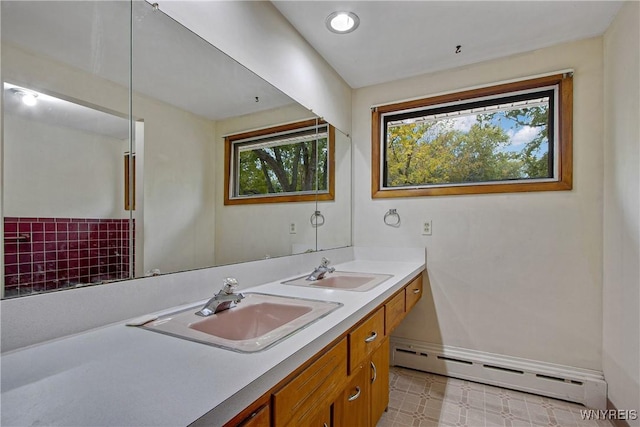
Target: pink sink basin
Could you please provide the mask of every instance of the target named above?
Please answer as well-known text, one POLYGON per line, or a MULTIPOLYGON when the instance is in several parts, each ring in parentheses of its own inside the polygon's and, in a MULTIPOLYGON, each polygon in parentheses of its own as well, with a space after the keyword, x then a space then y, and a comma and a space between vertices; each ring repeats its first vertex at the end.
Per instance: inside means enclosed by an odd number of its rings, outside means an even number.
POLYGON ((143 328, 180 338, 241 352, 255 352, 267 349, 340 307, 341 303, 321 301, 256 293, 244 293, 245 298, 236 306, 208 317, 194 315, 201 307, 197 306, 164 316, 143 326, 143 328))
POLYGON ((298 306, 268 302, 249 305, 240 304, 232 310, 228 310, 209 317, 199 322, 191 324, 189 328, 211 335, 217 336, 228 340, 239 341, 259 337, 268 333, 310 312, 312 308, 308 306, 298 306))
POLYGON ((353 291, 368 291, 393 276, 384 274, 359 273, 335 271, 332 273, 327 273, 322 279, 314 281, 306 280, 306 276, 283 282, 285 284, 301 286, 330 288, 353 291))

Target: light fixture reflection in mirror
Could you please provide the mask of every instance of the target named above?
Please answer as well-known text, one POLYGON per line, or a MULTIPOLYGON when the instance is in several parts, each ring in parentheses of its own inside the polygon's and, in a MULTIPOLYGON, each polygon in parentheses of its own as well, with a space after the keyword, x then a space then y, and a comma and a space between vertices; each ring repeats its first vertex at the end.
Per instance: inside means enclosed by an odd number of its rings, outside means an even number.
MULTIPOLYGON (((39 94, 36 92, 30 91, 20 88, 16 86, 9 89, 14 95, 14 96, 18 97, 24 105, 31 106, 36 106, 39 94)), ((5 88, 12 86, 6 83, 5 84, 5 88)))

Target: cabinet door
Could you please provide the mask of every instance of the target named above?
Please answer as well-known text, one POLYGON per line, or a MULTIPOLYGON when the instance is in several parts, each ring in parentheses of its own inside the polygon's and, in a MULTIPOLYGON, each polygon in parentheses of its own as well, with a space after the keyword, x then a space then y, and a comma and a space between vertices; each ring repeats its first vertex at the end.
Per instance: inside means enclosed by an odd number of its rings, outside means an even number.
POLYGON ((341 398, 335 404, 334 422, 337 427, 364 427, 369 426, 370 419, 369 384, 369 380, 368 376, 369 370, 364 363, 358 366, 353 372, 341 398))
POLYGON ((371 409, 371 426, 375 426, 385 410, 387 409, 389 401, 389 339, 385 338, 379 348, 372 353, 370 363, 370 381, 371 409))
POLYGON ((323 408, 310 420, 309 425, 311 427, 332 427, 332 406, 328 406, 323 408))

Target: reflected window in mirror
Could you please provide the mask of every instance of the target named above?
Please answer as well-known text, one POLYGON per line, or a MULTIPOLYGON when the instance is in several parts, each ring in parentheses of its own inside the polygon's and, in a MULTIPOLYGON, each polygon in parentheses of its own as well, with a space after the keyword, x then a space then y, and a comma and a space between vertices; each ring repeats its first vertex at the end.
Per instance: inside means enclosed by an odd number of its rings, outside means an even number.
POLYGON ((324 121, 319 123, 314 119, 232 135, 225 137, 225 205, 326 200, 334 200, 334 169, 335 129, 324 121))

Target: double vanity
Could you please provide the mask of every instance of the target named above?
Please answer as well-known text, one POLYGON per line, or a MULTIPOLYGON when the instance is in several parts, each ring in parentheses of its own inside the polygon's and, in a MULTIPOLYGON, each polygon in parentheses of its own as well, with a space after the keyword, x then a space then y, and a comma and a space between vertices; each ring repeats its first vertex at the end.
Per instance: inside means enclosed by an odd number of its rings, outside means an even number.
POLYGON ((291 426, 314 425, 374 426, 388 404, 389 336, 421 296, 424 261, 387 261, 355 259, 334 266, 335 270, 314 281, 307 281, 305 276, 283 277, 277 281, 236 290, 243 297, 227 308, 207 316, 196 314, 212 301, 204 300, 154 313, 136 324, 136 319, 130 319, 74 335, 2 354, 2 425, 212 425, 291 426))
MULTIPOLYGON (((132 324, 154 331, 189 340, 240 352, 255 352, 265 350, 344 305, 340 302, 315 300, 311 299, 260 293, 255 292, 242 294, 233 292, 234 288, 230 288, 227 281, 231 281, 236 286, 236 279, 228 277, 222 290, 207 302, 201 310, 196 311, 198 306, 194 306, 147 321, 148 318, 142 318, 143 324, 134 320, 132 324)), ((373 274, 337 271, 332 268, 327 275, 324 271, 321 277, 316 277, 312 274, 283 282, 282 284, 362 292, 371 289, 392 277, 386 274, 373 274)), ((323 264, 330 262, 323 257, 323 264)))

